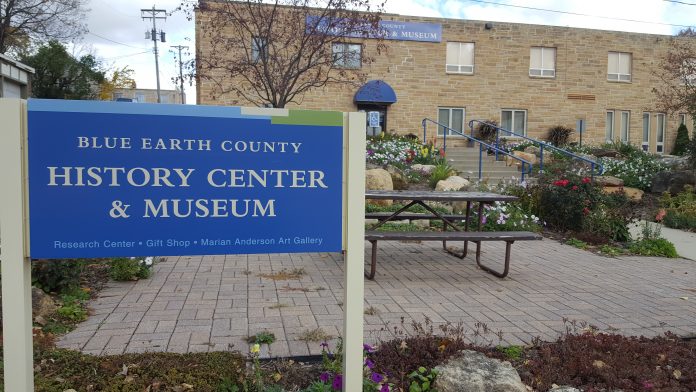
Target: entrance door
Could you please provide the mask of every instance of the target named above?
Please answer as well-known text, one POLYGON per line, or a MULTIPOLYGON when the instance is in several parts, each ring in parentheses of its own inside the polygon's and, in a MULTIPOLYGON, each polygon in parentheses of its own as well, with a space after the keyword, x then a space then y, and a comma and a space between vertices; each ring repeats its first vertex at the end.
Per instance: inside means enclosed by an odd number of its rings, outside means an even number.
MULTIPOLYGON (((388 105, 370 104, 358 104, 358 111, 365 112, 376 111, 380 113, 380 118, 378 131, 386 132, 387 116, 387 111, 388 105)), ((366 122, 366 132, 370 123, 366 122)))

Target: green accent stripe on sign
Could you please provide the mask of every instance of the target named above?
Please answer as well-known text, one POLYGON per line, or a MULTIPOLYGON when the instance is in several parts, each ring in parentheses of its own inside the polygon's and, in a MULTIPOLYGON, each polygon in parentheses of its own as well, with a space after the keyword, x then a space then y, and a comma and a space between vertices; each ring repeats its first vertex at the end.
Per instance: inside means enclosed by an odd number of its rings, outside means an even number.
POLYGON ((315 126, 343 126, 343 112, 327 111, 299 110, 290 110, 288 116, 272 116, 272 124, 304 125, 315 126))

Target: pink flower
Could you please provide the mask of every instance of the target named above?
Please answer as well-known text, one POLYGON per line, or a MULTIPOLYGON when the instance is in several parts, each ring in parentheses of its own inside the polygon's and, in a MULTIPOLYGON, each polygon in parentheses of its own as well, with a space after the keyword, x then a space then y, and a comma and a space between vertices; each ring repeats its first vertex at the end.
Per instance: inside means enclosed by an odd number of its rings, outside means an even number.
POLYGON ((579 189, 577 185, 575 185, 571 188, 573 191, 577 191, 579 189))
POLYGON ((591 181, 591 179, 587 177, 585 177, 582 179, 582 183, 585 184, 590 183, 591 181))
POLYGON ((655 220, 658 222, 662 222, 664 218, 666 215, 666 211, 663 207, 663 209, 660 209, 656 215, 655 220))

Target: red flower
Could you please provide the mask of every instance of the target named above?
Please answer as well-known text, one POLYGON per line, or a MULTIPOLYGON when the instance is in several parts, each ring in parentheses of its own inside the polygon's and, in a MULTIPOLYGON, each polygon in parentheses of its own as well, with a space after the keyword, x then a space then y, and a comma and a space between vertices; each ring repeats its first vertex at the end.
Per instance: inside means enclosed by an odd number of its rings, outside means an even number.
POLYGON ((561 179, 563 180, 558 180, 553 183, 553 185, 558 186, 562 186, 564 187, 568 185, 569 184, 569 180, 565 179, 561 179))
POLYGON ((574 185, 572 188, 573 191, 577 191, 579 189, 577 185, 574 185))
POLYGON ((587 177, 585 177, 582 179, 582 183, 585 184, 590 183, 591 181, 591 179, 587 177))
POLYGON ((584 215, 588 215, 590 212, 590 210, 586 207, 584 208, 583 209, 583 213, 584 215))

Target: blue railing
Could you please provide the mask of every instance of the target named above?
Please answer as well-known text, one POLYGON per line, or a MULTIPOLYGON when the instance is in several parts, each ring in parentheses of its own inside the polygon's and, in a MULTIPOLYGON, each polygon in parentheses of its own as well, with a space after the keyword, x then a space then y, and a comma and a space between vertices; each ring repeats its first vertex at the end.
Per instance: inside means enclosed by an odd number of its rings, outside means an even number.
MULTIPOLYGON (((558 147, 540 140, 531 138, 497 126, 488 122, 477 120, 472 120, 468 122, 472 138, 473 137, 474 127, 474 123, 476 123, 490 127, 496 130, 495 145, 500 146, 500 133, 503 132, 505 136, 510 136, 526 140, 533 143, 534 145, 538 145, 540 150, 539 155, 539 171, 543 173, 544 149, 548 149, 562 154, 589 164, 591 168, 590 173, 591 178, 593 179, 595 174, 600 175, 604 172, 604 168, 602 164, 558 147)), ((498 157, 498 153, 496 150, 496 161, 498 157)))
MULTIPOLYGON (((423 142, 427 143, 427 124, 432 123, 443 129, 443 144, 442 148, 446 153, 446 147, 447 133, 450 132, 463 137, 469 141, 480 144, 479 145, 478 177, 480 181, 482 178, 483 150, 487 151, 491 150, 495 152, 497 161, 498 154, 503 154, 521 163, 521 181, 524 181, 526 175, 531 173, 532 169, 532 163, 522 158, 516 156, 506 151, 501 149, 496 145, 489 144, 472 136, 451 128, 428 118, 423 118, 422 123, 424 136, 423 137, 423 142)), ((439 136, 436 129, 436 138, 439 136)))

